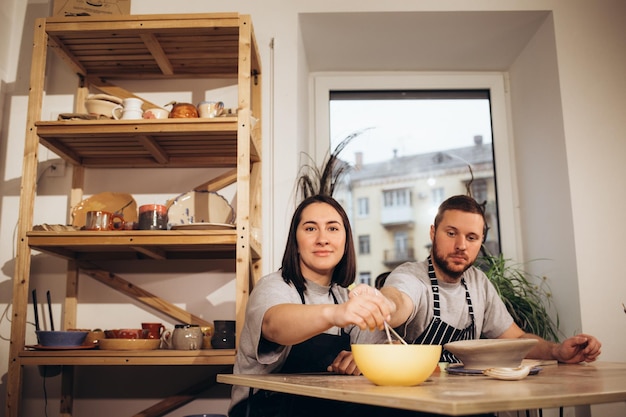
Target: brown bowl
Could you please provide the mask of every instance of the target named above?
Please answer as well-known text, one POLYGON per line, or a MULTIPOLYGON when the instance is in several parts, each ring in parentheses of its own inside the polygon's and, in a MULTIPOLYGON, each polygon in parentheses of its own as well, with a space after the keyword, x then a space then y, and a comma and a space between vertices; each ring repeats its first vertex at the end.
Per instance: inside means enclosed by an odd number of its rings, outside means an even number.
POLYGON ((148 329, 113 329, 111 330, 106 330, 104 331, 106 338, 111 339, 146 339, 148 335, 149 331, 148 329))
POLYGON ((169 118, 198 118, 198 113, 197 108, 193 104, 187 103, 175 103, 169 114, 169 118))
POLYGON ((463 364, 465 369, 472 369, 481 370, 489 368, 502 367, 514 368, 519 366, 526 355, 539 341, 535 339, 478 339, 474 340, 466 340, 447 343, 443 347, 457 357, 463 364))

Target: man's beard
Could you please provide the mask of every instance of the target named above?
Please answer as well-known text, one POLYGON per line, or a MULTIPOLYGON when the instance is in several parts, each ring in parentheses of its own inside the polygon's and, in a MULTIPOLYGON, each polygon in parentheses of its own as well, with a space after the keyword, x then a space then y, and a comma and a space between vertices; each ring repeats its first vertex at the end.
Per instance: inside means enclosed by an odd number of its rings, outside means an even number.
POLYGON ((442 273, 446 274, 450 278, 457 280, 462 276, 464 272, 472 266, 475 260, 470 260, 466 266, 461 271, 453 270, 448 266, 448 262, 445 260, 444 256, 439 253, 437 249, 436 239, 434 239, 432 247, 432 259, 442 273))

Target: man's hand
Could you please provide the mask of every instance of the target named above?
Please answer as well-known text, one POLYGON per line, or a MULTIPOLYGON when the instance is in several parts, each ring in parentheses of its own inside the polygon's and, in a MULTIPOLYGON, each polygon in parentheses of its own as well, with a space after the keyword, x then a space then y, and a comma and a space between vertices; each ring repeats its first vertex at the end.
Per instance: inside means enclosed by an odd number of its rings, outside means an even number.
POLYGON ((554 352, 554 356, 559 362, 566 363, 594 362, 601 353, 601 343, 593 336, 584 334, 580 334, 567 339, 555 347, 554 352))

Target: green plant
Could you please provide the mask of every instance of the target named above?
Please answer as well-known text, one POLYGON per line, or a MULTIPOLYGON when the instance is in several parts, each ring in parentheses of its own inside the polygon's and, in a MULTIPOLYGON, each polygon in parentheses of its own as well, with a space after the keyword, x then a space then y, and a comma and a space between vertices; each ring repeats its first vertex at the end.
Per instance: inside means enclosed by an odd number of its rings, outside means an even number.
POLYGON ((516 264, 502 255, 491 255, 484 252, 479 258, 477 264, 485 273, 495 287, 517 325, 526 332, 535 334, 547 340, 558 342, 559 326, 558 313, 555 313, 555 319, 548 313, 548 308, 551 304, 551 294, 546 278, 533 275, 527 272, 521 264, 516 264))

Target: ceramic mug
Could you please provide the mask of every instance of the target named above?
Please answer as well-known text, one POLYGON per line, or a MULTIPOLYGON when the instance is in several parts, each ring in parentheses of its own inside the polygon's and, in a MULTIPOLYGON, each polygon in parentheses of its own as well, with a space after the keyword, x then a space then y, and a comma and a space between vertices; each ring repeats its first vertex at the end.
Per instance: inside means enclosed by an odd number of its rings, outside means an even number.
POLYGON ((148 330, 148 332, 146 338, 149 339, 160 339, 162 334, 165 329, 164 325, 160 323, 141 323, 142 329, 148 330))
POLYGON ((104 211, 87 211, 86 216, 85 230, 96 230, 100 231, 115 230, 120 230, 124 229, 125 225, 123 217, 119 215, 104 211))
POLYGON ((236 335, 235 331, 236 327, 236 322, 233 320, 214 320, 214 333, 211 339, 211 344, 213 348, 218 349, 235 349, 235 341, 236 335))
POLYGON ((224 109, 224 103, 220 101, 204 101, 200 103, 197 106, 199 114, 199 117, 204 118, 212 118, 221 115, 224 109))
POLYGON ((136 98, 127 98, 123 100, 122 105, 114 107, 112 113, 114 119, 119 120, 125 120, 142 119, 143 115, 142 104, 143 106, 143 100, 136 98))
POLYGON ((203 339, 203 335, 199 325, 189 324, 176 324, 174 330, 171 334, 170 341, 171 339, 171 348, 178 350, 197 350, 201 348, 203 339))

